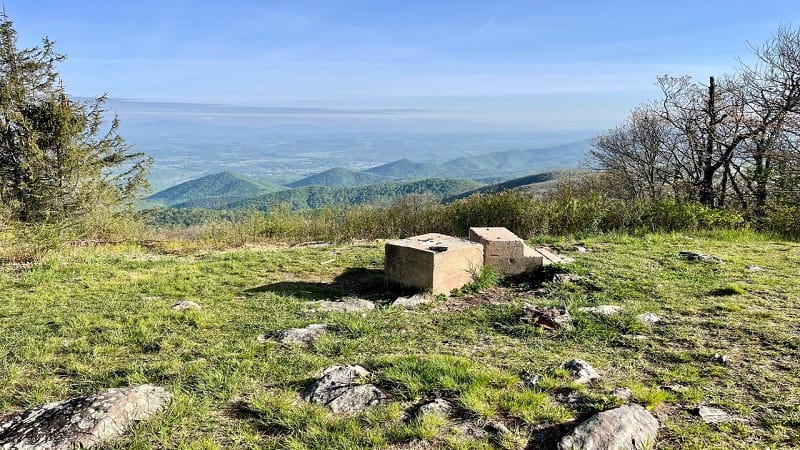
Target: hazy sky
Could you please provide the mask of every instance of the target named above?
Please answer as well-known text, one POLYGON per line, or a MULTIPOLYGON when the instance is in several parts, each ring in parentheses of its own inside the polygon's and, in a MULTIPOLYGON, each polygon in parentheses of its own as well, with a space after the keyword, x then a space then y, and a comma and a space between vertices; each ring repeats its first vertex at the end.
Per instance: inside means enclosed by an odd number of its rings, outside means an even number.
POLYGON ((605 127, 622 120, 632 106, 658 95, 653 83, 659 74, 692 75, 701 79, 733 70, 738 58, 748 58, 747 42, 762 43, 780 24, 800 25, 800 0, 727 1, 569 0, 544 1, 330 0, 311 1, 201 0, 105 0, 101 1, 5 0, 5 9, 15 24, 22 45, 32 45, 45 35, 56 41, 58 50, 69 56, 60 68, 66 85, 72 95, 91 96, 107 92, 112 98, 290 107, 348 108, 420 108, 439 118, 469 120, 479 124, 515 124, 528 126, 605 127))

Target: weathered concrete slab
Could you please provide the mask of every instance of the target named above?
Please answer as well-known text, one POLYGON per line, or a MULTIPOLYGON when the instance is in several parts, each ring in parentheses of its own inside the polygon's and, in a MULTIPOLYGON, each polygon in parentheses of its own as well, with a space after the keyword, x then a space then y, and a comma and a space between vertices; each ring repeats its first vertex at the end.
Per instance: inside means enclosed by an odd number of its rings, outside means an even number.
POLYGON ((473 274, 483 268, 483 245, 438 233, 427 234, 385 243, 385 280, 392 285, 429 290, 435 295, 446 294, 471 282, 473 274))
POLYGON ((484 245, 484 264, 497 270, 504 275, 517 275, 535 270, 543 265, 543 256, 526 252, 527 247, 523 240, 504 227, 474 227, 469 229, 469 237, 471 241, 484 245))
POLYGON ((538 256, 543 258, 543 265, 547 266, 548 265, 556 263, 566 264, 568 263, 575 262, 573 258, 562 256, 557 254, 553 252, 549 249, 544 247, 538 247, 532 250, 530 247, 526 247, 525 251, 525 255, 529 257, 534 257, 538 256))

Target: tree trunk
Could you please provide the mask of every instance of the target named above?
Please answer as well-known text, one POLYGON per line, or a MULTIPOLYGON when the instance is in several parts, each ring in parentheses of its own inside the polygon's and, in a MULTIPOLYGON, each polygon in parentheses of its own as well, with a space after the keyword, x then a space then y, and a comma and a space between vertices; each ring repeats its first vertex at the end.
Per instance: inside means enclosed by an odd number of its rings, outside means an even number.
POLYGON ((707 111, 708 119, 708 126, 705 151, 703 163, 703 176, 700 187, 699 200, 702 204, 714 207, 714 201, 713 182, 715 173, 717 169, 713 163, 714 149, 716 142, 716 136, 717 114, 715 102, 715 80, 713 76, 709 78, 708 97, 708 107, 707 111))

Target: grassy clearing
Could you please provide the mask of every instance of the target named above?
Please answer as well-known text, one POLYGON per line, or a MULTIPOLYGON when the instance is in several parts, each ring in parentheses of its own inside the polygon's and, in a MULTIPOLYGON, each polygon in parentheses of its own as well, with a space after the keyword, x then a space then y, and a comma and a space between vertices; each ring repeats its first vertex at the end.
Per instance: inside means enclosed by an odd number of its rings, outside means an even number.
POLYGON ((167 413, 142 424, 114 448, 329 448, 400 447, 413 440, 424 440, 443 448, 506 448, 569 422, 621 403, 610 392, 617 387, 629 387, 635 401, 651 409, 663 425, 656 448, 784 448, 800 446, 800 362, 800 320, 796 311, 800 293, 800 245, 750 233, 721 232, 700 234, 596 235, 582 241, 589 253, 574 253, 574 242, 546 239, 577 259, 566 269, 584 278, 576 282, 490 286, 412 311, 383 307, 361 316, 315 311, 310 302, 353 294, 383 302, 382 246, 378 243, 326 247, 258 248, 223 251, 184 248, 178 255, 131 245, 81 247, 52 252, 37 264, 0 266, 0 413, 116 386, 150 383, 163 385, 177 396, 167 413), (371 380, 388 394, 390 402, 353 417, 342 417, 301 401, 297 394, 317 372, 332 364, 360 364, 372 371, 371 380), (434 396, 451 400, 457 417, 504 422, 513 436, 498 440, 469 439, 457 432, 458 421, 432 417, 405 422, 404 409, 434 396), (546 333, 515 321, 525 301, 545 305, 566 304, 575 317, 575 330, 546 333), (308 348, 256 341, 264 333, 321 322, 332 324, 334 331, 308 348), (572 357, 587 360, 605 376, 601 384, 590 388, 574 385, 559 365, 572 357), (706 425, 691 412, 700 404, 719 407, 748 422, 706 425), (625 308, 621 316, 605 317, 577 312, 577 307, 617 303, 625 308), (683 249, 714 255, 724 262, 689 262, 677 256, 683 249), (178 300, 192 300, 204 306, 200 311, 173 312, 169 307, 178 300), (636 314, 654 311, 664 322, 651 328, 637 322, 636 314), (536 388, 524 388, 519 379, 524 372, 542 376, 536 388))

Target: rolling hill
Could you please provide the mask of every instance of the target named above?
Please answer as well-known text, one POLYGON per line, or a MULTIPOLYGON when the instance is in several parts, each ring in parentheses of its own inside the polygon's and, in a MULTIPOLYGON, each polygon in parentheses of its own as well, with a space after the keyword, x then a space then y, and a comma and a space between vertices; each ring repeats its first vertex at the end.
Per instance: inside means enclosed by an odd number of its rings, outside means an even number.
POLYGON ((340 167, 336 167, 299 180, 286 185, 290 188, 298 188, 308 186, 329 186, 334 187, 357 186, 363 186, 377 184, 384 181, 387 181, 385 177, 364 171, 360 172, 345 168, 340 167))
POLYGON ((586 140, 573 143, 540 149, 512 150, 484 154, 476 156, 459 158, 443 163, 445 167, 462 174, 486 176, 499 173, 509 173, 534 170, 539 171, 573 168, 585 157, 591 147, 591 140, 586 140))
MULTIPOLYGON (((287 205, 293 210, 321 208, 327 206, 354 205, 368 204, 375 205, 386 205, 397 199, 410 194, 428 194, 438 199, 449 197, 460 193, 476 189, 482 185, 474 180, 454 179, 427 179, 411 182, 386 182, 375 185, 356 187, 335 187, 309 186, 260 195, 244 200, 237 201, 226 205, 225 209, 247 209, 268 210, 281 205, 287 205)), ((197 206, 192 204, 175 205, 177 208, 197 206)))
POLYGON ((547 172, 525 176, 485 186, 469 191, 461 193, 445 198, 443 202, 449 202, 468 197, 476 193, 489 194, 510 190, 523 190, 535 192, 548 189, 560 178, 570 173, 566 172, 554 171, 556 172, 547 172))
POLYGON ((242 175, 231 172, 221 172, 181 183, 156 193, 144 199, 148 202, 167 206, 204 199, 214 199, 251 196, 279 190, 280 186, 258 182, 242 175))
POLYGON ((417 163, 407 159, 402 159, 364 170, 363 172, 400 180, 410 180, 437 177, 443 177, 448 175, 448 169, 439 165, 431 163, 417 163))

